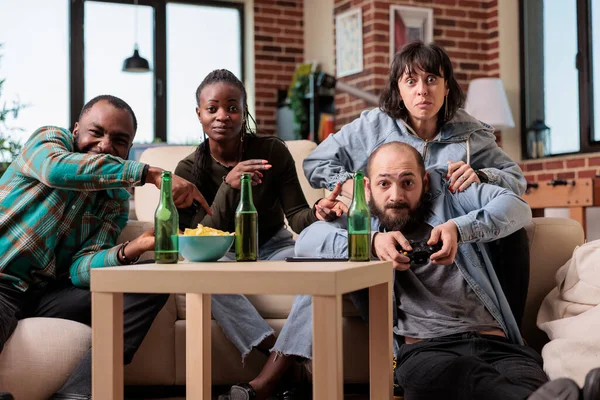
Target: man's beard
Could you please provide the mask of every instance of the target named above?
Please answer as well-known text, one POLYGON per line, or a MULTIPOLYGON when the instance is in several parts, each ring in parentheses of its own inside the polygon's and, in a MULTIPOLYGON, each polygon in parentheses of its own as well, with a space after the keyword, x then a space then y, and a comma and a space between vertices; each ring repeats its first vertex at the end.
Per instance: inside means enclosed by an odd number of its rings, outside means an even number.
POLYGON ((76 137, 75 135, 73 140, 74 146, 74 152, 79 153, 89 153, 90 148, 83 149, 81 148, 80 143, 80 137, 78 134, 76 137))
POLYGON ((393 203, 389 203, 384 205, 383 209, 379 209, 371 197, 368 203, 371 215, 379 220, 382 227, 389 231, 410 232, 417 228, 420 224, 424 222, 425 210, 425 191, 424 191, 415 208, 411 210, 407 202, 393 203), (397 215, 391 216, 385 212, 389 209, 410 210, 405 215, 397 215))

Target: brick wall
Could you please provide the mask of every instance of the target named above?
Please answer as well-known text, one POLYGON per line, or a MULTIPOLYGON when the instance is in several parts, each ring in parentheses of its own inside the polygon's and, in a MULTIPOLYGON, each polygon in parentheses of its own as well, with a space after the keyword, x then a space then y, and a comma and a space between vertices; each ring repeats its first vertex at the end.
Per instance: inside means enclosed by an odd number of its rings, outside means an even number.
POLYGON ((255 116, 259 130, 263 133, 274 134, 276 130, 277 89, 287 89, 291 80, 296 64, 304 61, 303 0, 254 0, 255 48, 255 95, 256 107, 255 116))
POLYGON ((552 157, 544 159, 528 160, 521 163, 521 167, 528 182, 533 182, 546 181, 556 179, 574 179, 594 177, 600 173, 600 153, 591 153, 584 155, 579 155, 560 157, 552 157))
MULTIPOLYGON (((478 77, 499 76, 498 6, 497 0, 340 0, 335 0, 335 15, 356 7, 362 7, 363 25, 363 56, 364 70, 360 73, 340 79, 345 82, 378 95, 387 83, 390 62, 389 49, 389 11, 392 4, 434 8, 434 41, 446 49, 453 62, 457 79, 466 93, 469 81, 478 77)), ((364 102, 346 94, 337 94, 335 100, 336 116, 337 129, 356 118, 363 109, 373 108, 364 102)))

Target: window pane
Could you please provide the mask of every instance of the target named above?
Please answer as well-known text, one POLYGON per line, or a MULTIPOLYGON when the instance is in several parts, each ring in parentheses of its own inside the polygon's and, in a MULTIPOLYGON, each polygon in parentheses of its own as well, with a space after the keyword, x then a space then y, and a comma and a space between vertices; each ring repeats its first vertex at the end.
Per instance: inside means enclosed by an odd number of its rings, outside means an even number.
POLYGON ((555 154, 580 151, 579 99, 578 72, 575 66, 575 56, 577 52, 577 33, 576 0, 545 0, 543 12, 544 24, 544 86, 545 108, 545 124, 550 127, 551 145, 551 153, 555 154))
POLYGON ((600 6, 597 1, 591 1, 592 37, 592 53, 591 55, 593 63, 592 71, 594 80, 593 94, 594 102, 594 108, 593 112, 594 118, 594 132, 593 139, 596 141, 600 141, 600 6))
POLYGON ((1 0, 0 9, 0 56, 0 79, 6 79, 2 87, 1 102, 10 105, 14 99, 29 105, 20 112, 16 120, 9 117, 8 126, 21 128, 25 131, 12 133, 14 137, 23 141, 36 129, 44 125, 54 125, 69 128, 69 41, 68 34, 69 0, 1 0), (43 29, 43 33, 36 31, 36 27, 43 29))
POLYGON ((138 121, 138 126, 135 143, 147 143, 152 141, 154 137, 154 72, 132 73, 122 71, 123 61, 132 56, 136 37, 135 21, 137 12, 138 27, 137 32, 137 41, 140 56, 148 60, 152 70, 154 57, 153 51, 154 47, 154 8, 147 6, 138 6, 119 4, 85 1, 84 16, 84 34, 85 102, 100 94, 110 94, 121 98, 131 106, 138 121))
POLYGON ((240 34, 241 25, 240 14, 237 9, 168 3, 167 8, 167 136, 169 143, 188 144, 196 144, 202 140, 202 129, 195 112, 196 103, 195 92, 202 79, 211 71, 218 68, 226 68, 240 78, 242 68, 240 34))

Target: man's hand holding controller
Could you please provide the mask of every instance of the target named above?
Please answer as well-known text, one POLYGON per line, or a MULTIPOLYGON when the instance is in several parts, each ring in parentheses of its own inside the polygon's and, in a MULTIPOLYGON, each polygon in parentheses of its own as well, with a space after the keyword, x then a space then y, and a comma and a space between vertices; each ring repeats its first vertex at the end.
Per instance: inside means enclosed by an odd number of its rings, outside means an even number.
POLYGON ((432 231, 429 239, 426 243, 418 242, 411 242, 406 239, 402 233, 396 231, 390 232, 380 232, 376 233, 373 239, 372 250, 373 254, 381 260, 393 262, 393 268, 397 270, 402 271, 409 269, 411 265, 420 264, 425 263, 427 258, 431 259, 432 263, 436 265, 449 265, 453 263, 455 258, 458 246, 458 230, 456 225, 452 220, 435 227, 432 231))

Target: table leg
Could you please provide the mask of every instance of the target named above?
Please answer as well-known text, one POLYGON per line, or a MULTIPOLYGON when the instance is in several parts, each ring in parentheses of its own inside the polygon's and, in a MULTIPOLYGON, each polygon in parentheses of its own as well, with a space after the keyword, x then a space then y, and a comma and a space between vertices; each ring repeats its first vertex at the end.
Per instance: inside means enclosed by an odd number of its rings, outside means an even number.
POLYGON ((93 399, 122 400, 124 395, 123 360, 123 293, 112 293, 92 292, 92 395, 93 399))
POLYGON ((392 399, 393 393, 393 351, 392 342, 393 338, 392 331, 392 283, 388 282, 374 286, 369 288, 369 343, 370 387, 370 399, 392 399))
POLYGON ((342 330, 342 297, 338 296, 313 296, 313 400, 343 400, 342 330))
POLYGON ((196 400, 211 400, 212 380, 212 376, 211 372, 212 362, 211 327, 211 294, 205 294, 187 293, 186 299, 186 398, 196 400))

